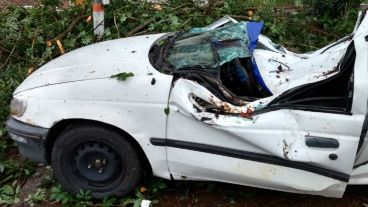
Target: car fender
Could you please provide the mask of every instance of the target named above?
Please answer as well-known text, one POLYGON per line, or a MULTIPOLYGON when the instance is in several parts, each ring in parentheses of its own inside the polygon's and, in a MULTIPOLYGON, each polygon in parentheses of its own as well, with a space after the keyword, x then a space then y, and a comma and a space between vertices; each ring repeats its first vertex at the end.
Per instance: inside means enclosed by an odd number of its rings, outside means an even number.
POLYGON ((77 119, 93 120, 114 126, 124 131, 136 140, 146 155, 151 165, 154 174, 161 177, 169 178, 165 150, 158 148, 151 147, 149 140, 152 137, 165 137, 166 117, 164 110, 167 105, 172 80, 172 76, 157 73, 150 75, 139 75, 131 77, 124 81, 119 80, 115 78, 109 78, 89 80, 50 85, 29 90, 16 94, 14 98, 27 100, 27 108, 25 113, 20 117, 14 117, 18 120, 33 125, 45 128, 51 128, 62 120, 77 119))

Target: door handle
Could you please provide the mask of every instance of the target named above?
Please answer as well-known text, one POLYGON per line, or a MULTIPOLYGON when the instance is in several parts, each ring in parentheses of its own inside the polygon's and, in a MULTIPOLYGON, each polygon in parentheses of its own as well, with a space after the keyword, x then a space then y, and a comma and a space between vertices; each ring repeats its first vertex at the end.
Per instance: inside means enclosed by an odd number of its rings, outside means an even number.
POLYGON ((338 148, 339 146, 339 141, 333 138, 318 137, 314 136, 307 135, 305 136, 306 140, 306 145, 309 147, 326 148, 338 148))

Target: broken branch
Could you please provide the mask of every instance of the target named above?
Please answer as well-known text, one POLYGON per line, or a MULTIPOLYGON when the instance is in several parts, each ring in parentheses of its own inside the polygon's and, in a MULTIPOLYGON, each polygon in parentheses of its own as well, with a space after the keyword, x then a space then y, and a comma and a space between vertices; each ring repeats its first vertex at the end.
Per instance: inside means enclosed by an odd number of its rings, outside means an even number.
POLYGON ((0 43, 0 50, 4 51, 8 53, 12 52, 11 51, 7 49, 2 46, 1 45, 0 43))
POLYGON ((140 21, 140 19, 130 16, 127 16, 127 19, 130 19, 136 21, 140 21))
POLYGON ((142 35, 148 32, 146 31, 148 30, 144 30, 142 31, 141 31, 137 33, 133 34, 136 35, 142 35))
POLYGON ((69 34, 67 33, 70 33, 81 20, 89 16, 87 15, 82 15, 78 17, 74 20, 73 20, 67 29, 56 37, 49 41, 56 42, 57 40, 61 40, 69 34))
POLYGON ((231 17, 235 19, 244 20, 250 20, 250 17, 241 15, 228 15, 231 17))
POLYGON ((0 67, 1 70, 6 64, 7 64, 10 59, 10 58, 13 54, 20 38, 22 33, 20 32, 14 45, 10 53, 5 61, 0 67))
POLYGON ((314 31, 322 34, 331 36, 337 38, 339 37, 336 35, 325 31, 313 26, 309 26, 310 29, 314 31))
POLYGON ((120 37, 120 32, 119 28, 117 24, 116 17, 115 12, 113 18, 115 27, 117 31, 118 37, 119 39, 120 37))
POLYGON ((187 6, 190 6, 192 4, 190 3, 187 3, 183 4, 174 8, 173 7, 171 11, 175 11, 179 9, 183 8, 187 6))
POLYGON ((189 22, 194 18, 192 17, 191 17, 185 21, 180 27, 181 28, 182 28, 189 22))
POLYGON ((155 20, 153 19, 149 19, 151 20, 146 20, 145 22, 140 25, 139 25, 129 32, 128 32, 126 36, 131 36, 137 33, 138 32, 139 32, 145 28, 151 23, 155 20))

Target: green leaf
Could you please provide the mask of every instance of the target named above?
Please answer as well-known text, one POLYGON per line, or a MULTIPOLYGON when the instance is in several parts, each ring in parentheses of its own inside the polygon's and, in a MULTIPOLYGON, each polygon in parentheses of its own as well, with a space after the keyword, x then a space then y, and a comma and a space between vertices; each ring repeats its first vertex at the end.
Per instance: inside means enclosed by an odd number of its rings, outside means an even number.
POLYGON ((129 77, 133 77, 135 75, 131 72, 127 73, 125 72, 120 73, 115 75, 112 75, 111 78, 116 78, 121 81, 126 81, 129 77))
POLYGON ((170 109, 168 105, 164 110, 164 113, 167 115, 169 115, 170 111, 170 109))
POLYGON ((20 185, 17 185, 15 189, 15 195, 16 195, 20 193, 21 187, 20 185))
POLYGON ((140 199, 135 200, 133 207, 140 207, 142 202, 143 198, 138 198, 140 199))
POLYGON ((8 185, 3 185, 5 186, 1 187, 1 189, 0 189, 2 193, 9 195, 13 195, 14 194, 14 190, 12 186, 8 185))

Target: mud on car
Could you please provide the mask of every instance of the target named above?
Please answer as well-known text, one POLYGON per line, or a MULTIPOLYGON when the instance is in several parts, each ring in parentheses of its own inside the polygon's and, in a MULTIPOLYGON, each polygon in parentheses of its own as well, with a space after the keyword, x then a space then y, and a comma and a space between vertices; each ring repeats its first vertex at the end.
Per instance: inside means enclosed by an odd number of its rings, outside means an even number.
POLYGON ((239 184, 283 191, 337 197, 342 197, 347 184, 368 184, 367 114, 368 62, 368 19, 365 12, 361 12, 353 32, 346 37, 319 50, 304 54, 293 53, 260 34, 264 24, 257 22, 238 22, 229 17, 225 17, 206 27, 171 33, 131 37, 98 43, 72 51, 46 64, 33 73, 15 90, 11 104, 11 115, 6 123, 10 137, 15 140, 22 155, 38 162, 50 163, 57 179, 69 192, 77 193, 82 189, 90 190, 93 197, 122 196, 131 192, 140 181, 144 172, 151 172, 160 178, 179 180, 208 180, 239 184))

